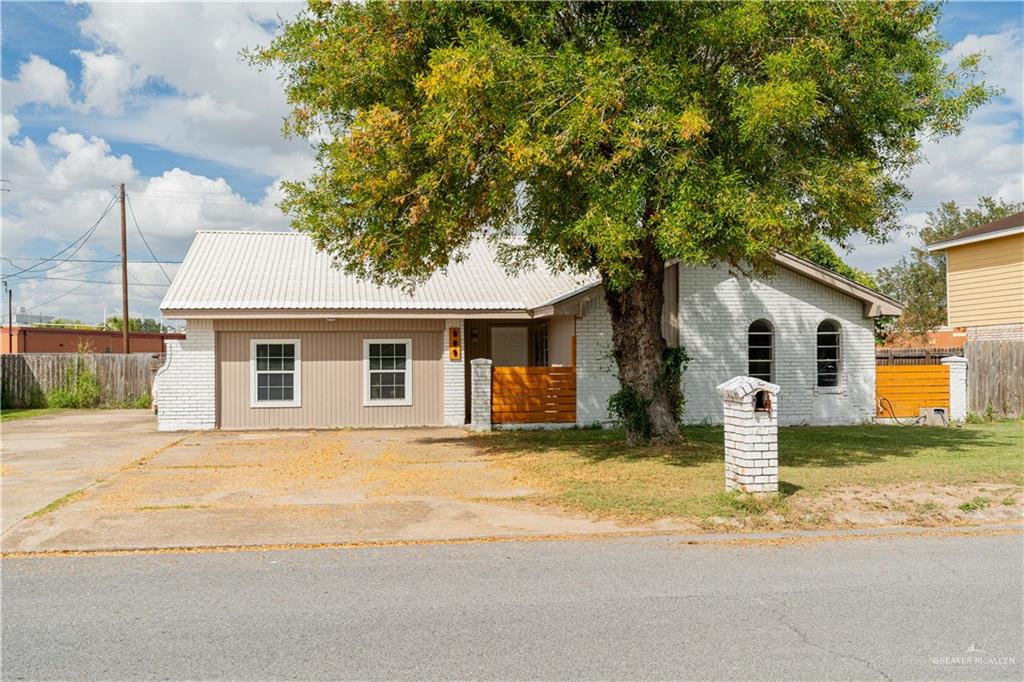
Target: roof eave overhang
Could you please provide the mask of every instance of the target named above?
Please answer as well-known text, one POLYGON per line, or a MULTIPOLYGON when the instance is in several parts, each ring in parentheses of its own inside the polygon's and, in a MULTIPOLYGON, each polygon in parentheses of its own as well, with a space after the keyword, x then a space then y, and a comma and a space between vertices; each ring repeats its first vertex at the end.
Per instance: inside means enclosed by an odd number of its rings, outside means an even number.
POLYGON ((534 316, 527 310, 501 309, 356 309, 283 309, 186 309, 164 308, 160 310, 164 318, 177 319, 363 319, 379 318, 406 319, 529 319, 534 316))
POLYGON ((865 317, 898 316, 903 312, 903 305, 899 302, 814 263, 785 252, 777 252, 773 258, 776 264, 821 283, 861 301, 863 305, 865 317))
POLYGON ((1024 225, 1021 225, 992 232, 975 235, 958 239, 952 239, 928 245, 926 247, 929 252, 933 252, 942 251, 954 247, 1020 234, 1024 234, 1024 225))
POLYGON ((601 287, 601 282, 592 282, 581 286, 571 292, 551 300, 544 304, 530 309, 531 317, 542 318, 558 315, 582 315, 581 306, 591 299, 601 287))

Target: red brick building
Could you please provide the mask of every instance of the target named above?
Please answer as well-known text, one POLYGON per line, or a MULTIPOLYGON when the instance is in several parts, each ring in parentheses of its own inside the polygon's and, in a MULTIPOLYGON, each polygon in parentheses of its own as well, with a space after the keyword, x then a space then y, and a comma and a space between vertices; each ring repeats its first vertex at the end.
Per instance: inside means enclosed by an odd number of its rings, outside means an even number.
MULTIPOLYGON (((34 327, 24 327, 14 326, 10 335, 7 326, 3 326, 0 336, 0 354, 15 353, 75 353, 81 348, 87 352, 102 353, 123 353, 123 347, 121 331, 83 330, 60 328, 34 327)), ((164 353, 166 339, 185 339, 185 335, 180 333, 144 332, 130 332, 130 351, 134 353, 141 352, 164 353)))

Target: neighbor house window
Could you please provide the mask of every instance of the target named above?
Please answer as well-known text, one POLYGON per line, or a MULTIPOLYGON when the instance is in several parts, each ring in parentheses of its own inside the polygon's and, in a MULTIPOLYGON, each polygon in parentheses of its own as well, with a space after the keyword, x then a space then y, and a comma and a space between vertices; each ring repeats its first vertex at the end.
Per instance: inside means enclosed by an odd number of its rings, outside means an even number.
POLYGON ((387 405, 411 405, 412 376, 411 347, 411 339, 366 339, 364 343, 364 406, 387 405))
POLYGON ((296 339, 253 339, 250 348, 251 384, 251 407, 298 407, 300 403, 300 341, 296 339))
POLYGON ((748 375, 771 383, 773 375, 773 327, 767 320, 757 320, 751 324, 748 330, 748 375))
POLYGON ((840 343, 841 337, 839 324, 832 320, 825 320, 820 323, 817 330, 817 387, 839 387, 840 358, 840 343))

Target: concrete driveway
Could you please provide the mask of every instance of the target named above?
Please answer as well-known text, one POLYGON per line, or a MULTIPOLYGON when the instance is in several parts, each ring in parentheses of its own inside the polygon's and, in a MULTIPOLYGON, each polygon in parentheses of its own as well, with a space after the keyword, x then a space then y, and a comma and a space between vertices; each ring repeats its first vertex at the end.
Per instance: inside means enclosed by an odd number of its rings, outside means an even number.
POLYGON ((6 532, 25 517, 42 509, 59 498, 104 480, 125 466, 181 438, 181 434, 160 433, 155 429, 155 417, 146 410, 82 410, 61 412, 33 418, 8 422, 0 425, 0 472, 2 476, 2 504, 0 508, 2 531, 6 532))
MULTIPOLYGON (((100 469, 77 472, 60 486, 46 487, 39 482, 52 466, 59 473, 68 461, 78 461, 81 438, 47 437, 29 453, 13 449, 10 466, 27 468, 30 460, 36 477, 9 482, 15 498, 27 499, 12 516, 36 510, 88 482, 84 491, 52 511, 19 521, 5 530, 2 541, 3 552, 241 546, 427 540, 589 533, 629 530, 610 521, 597 521, 523 503, 533 491, 522 487, 508 469, 494 466, 459 428, 336 431, 157 433, 152 416, 128 417, 119 425, 104 421, 116 413, 94 414, 89 443, 115 438, 100 469)), ((59 433, 62 421, 80 431, 84 414, 25 421, 18 429, 23 434, 45 427, 48 433, 59 433)))

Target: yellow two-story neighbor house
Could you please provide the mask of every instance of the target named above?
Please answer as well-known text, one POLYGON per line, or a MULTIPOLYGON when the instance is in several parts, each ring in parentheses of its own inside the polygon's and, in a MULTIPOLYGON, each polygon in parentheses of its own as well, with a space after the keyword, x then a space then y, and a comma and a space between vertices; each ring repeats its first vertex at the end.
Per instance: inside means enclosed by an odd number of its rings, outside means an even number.
POLYGON ((948 322, 949 326, 967 328, 968 340, 1024 340, 1024 211, 1001 219, 963 231, 947 239, 927 246, 930 252, 945 251, 947 260, 947 300, 948 322))

